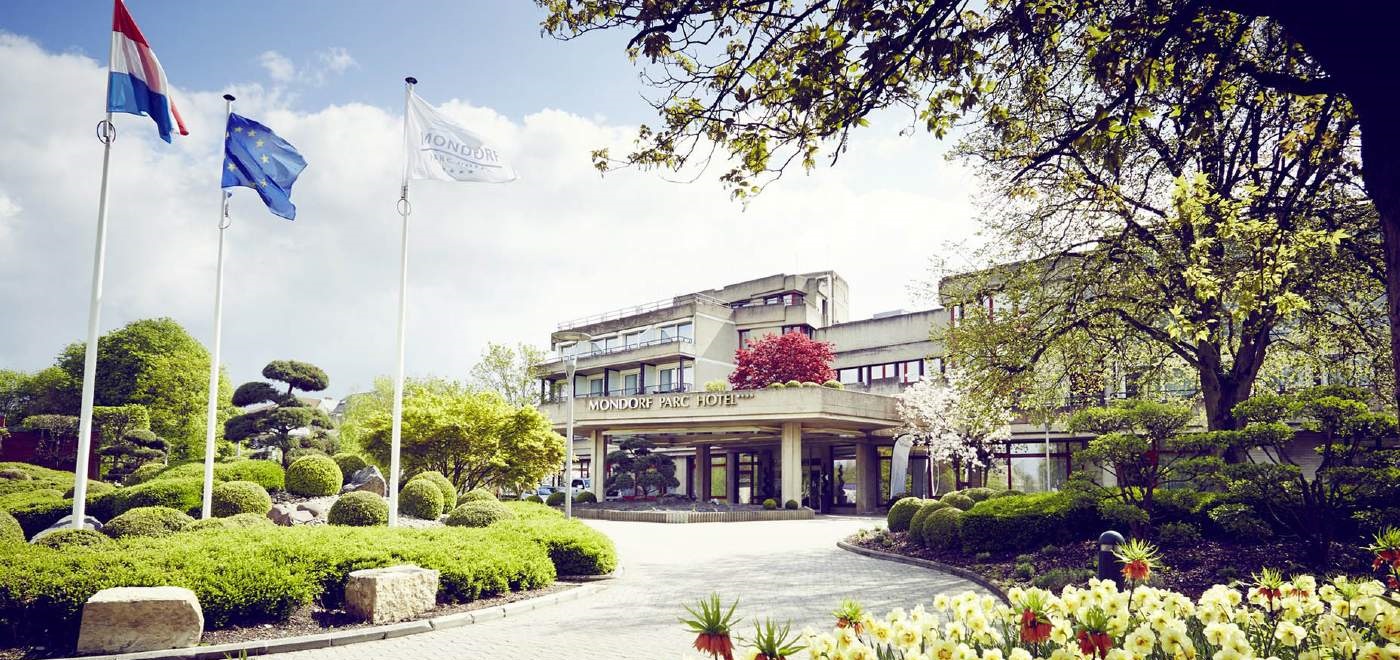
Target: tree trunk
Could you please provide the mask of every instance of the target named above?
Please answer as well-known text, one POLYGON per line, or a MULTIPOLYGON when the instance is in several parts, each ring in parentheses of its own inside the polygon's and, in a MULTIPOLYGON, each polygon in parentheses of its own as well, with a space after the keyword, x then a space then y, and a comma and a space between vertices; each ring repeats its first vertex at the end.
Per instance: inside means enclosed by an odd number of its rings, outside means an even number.
POLYGON ((1385 263, 1387 308, 1390 327, 1390 348, 1395 377, 1394 401, 1400 406, 1400 104, 1389 105, 1390 114, 1370 107, 1361 113, 1363 176, 1368 191, 1379 213, 1383 239, 1383 250, 1385 263))

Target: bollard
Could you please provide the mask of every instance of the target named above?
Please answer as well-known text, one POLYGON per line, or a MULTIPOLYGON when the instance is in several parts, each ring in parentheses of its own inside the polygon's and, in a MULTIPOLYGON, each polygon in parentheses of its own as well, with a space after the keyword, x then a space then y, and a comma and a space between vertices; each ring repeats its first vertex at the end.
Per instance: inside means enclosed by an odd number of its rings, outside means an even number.
POLYGON ((1122 586, 1122 575, 1117 564, 1117 559, 1113 552, 1117 546, 1125 542, 1124 536, 1115 531, 1109 530, 1101 534, 1099 538, 1099 548, 1097 564, 1097 578, 1101 580, 1112 580, 1121 590, 1122 586))

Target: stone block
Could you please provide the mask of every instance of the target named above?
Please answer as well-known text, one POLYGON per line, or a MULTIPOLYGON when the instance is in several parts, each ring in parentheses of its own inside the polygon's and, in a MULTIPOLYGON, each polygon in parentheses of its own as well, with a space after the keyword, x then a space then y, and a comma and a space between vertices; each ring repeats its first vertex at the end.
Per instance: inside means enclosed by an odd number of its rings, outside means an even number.
POLYGON ((83 608, 76 651, 80 654, 128 653, 182 648, 196 646, 201 639, 204 621, 201 608, 194 593, 182 587, 162 586, 158 587, 120 587, 101 590, 88 599, 83 608))
POLYGON ((353 615, 373 623, 387 623, 409 619, 435 608, 439 577, 439 571, 408 565, 400 565, 391 567, 359 570, 350 573, 345 590, 346 609, 353 615))
POLYGON ((363 491, 372 492, 383 497, 387 492, 387 482, 377 467, 373 466, 368 466, 354 472, 347 480, 341 491, 341 494, 357 491, 363 491))
MULTIPOLYGON (((34 543, 46 536, 54 532, 72 528, 72 514, 68 514, 47 528, 37 533, 30 539, 30 543, 34 543)), ((103 524, 93 516, 85 515, 84 520, 83 528, 88 530, 99 531, 103 528, 103 524)))

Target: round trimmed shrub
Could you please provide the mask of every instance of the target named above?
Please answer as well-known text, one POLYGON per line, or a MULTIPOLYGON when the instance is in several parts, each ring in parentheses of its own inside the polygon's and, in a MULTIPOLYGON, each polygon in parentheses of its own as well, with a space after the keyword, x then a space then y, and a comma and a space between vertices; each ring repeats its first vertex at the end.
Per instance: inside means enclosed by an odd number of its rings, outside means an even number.
POLYGON ((270 528, 278 526, 264 514, 243 513, 226 518, 221 519, 228 528, 233 529, 270 528))
POLYGON ((225 530, 229 529, 227 522, 230 518, 225 518, 211 517, 211 518, 195 520, 194 522, 184 528, 181 532, 196 532, 210 529, 225 530))
POLYGON ((593 492, 584 490, 586 491, 580 491, 574 498, 574 503, 596 503, 597 501, 596 495, 593 492))
MULTIPOLYGON (((546 500, 546 504, 550 506, 562 506, 565 499, 565 495, 563 491, 556 491, 551 493, 546 500)), ((472 500, 468 500, 464 497, 464 502, 469 502, 472 500)))
POLYGON ((938 500, 916 500, 918 505, 908 525, 908 539, 916 545, 922 546, 924 542, 924 531, 927 520, 935 511, 949 507, 949 505, 938 500))
POLYGON ((942 496, 941 501, 953 507, 965 511, 972 508, 976 503, 971 497, 959 491, 955 491, 946 494, 942 496))
POLYGON ((19 480, 23 481, 32 480, 32 476, 23 470, 15 467, 4 467, 0 469, 0 480, 19 480))
POLYGON ((181 510, 159 506, 133 508, 114 518, 105 525, 102 530, 107 535, 118 539, 132 537, 162 537, 176 534, 195 521, 181 510))
POLYGON ((924 546, 936 550, 948 550, 960 548, 961 544, 960 530, 963 514, 962 510, 952 506, 937 509, 924 521, 923 534, 924 546))
POLYGON ((803 384, 799 381, 794 379, 786 382, 784 387, 791 388, 800 388, 803 384))
POLYGON ((540 504, 545 504, 545 500, 536 494, 532 494, 523 499, 523 501, 535 503, 540 504))
POLYGON ((320 456, 330 458, 328 453, 320 449, 312 447, 302 447, 293 449, 287 452, 287 458, 293 463, 297 460, 309 456, 320 456))
POLYGON ((270 460, 251 459, 247 460, 236 460, 225 463, 214 463, 215 479, 221 481, 249 481, 257 484, 268 491, 280 491, 285 490, 285 471, 280 463, 270 460))
POLYGON ((367 462, 364 458, 357 454, 346 452, 335 454, 332 458, 342 472, 343 479, 348 480, 355 472, 368 466, 367 462))
POLYGON ((770 383, 767 387, 769 389, 782 389, 786 387, 785 383, 779 382, 770 383))
POLYGON ((353 491, 337 499, 328 513, 328 521, 330 525, 358 526, 362 527, 387 525, 388 517, 388 506, 384 498, 376 494, 365 491, 353 491))
POLYGON ((27 540, 23 529, 17 519, 6 511, 0 510, 0 543, 7 543, 14 542, 23 543, 27 540))
MULTIPOLYGON (((99 481, 89 480, 87 484, 87 490, 86 492, 88 497, 93 497, 114 491, 116 487, 108 483, 99 481)), ((72 499, 75 486, 71 486, 64 492, 63 497, 67 499, 72 499)))
POLYGON ((887 514, 887 529, 891 532, 904 532, 909 530, 911 520, 924 501, 914 497, 904 497, 892 503, 887 514))
POLYGON ((100 546, 112 542, 110 538, 98 531, 87 529, 63 529, 45 535, 35 543, 35 545, 58 550, 64 550, 72 548, 100 546))
POLYGON ((443 503, 443 511, 449 511, 457 506, 458 500, 457 488, 448 478, 438 471, 429 471, 420 473, 409 480, 410 483, 419 480, 425 480, 432 484, 440 491, 443 503))
POLYGON ((995 496, 997 492, 995 489, 984 487, 968 488, 960 492, 970 498, 974 503, 983 501, 995 496))
POLYGON ((137 485, 145 483, 157 477, 167 466, 160 463, 147 463, 138 467, 123 480, 124 485, 129 486, 137 485))
POLYGON ((477 501, 471 501, 457 507, 449 514, 445 523, 450 526, 475 527, 486 527, 496 522, 515 518, 515 513, 499 502, 477 501))
POLYGON ((788 510, 796 510, 800 508, 800 505, 797 500, 793 499, 788 499, 784 504, 784 508, 788 510))
POLYGON ((815 382, 803 382, 801 387, 808 388, 813 388, 820 387, 820 384, 815 382))
POLYGON ((398 504, 400 513, 424 520, 436 520, 442 515, 444 504, 442 494, 436 485, 427 479, 412 480, 400 491, 398 504))
POLYGON ((214 517, 223 518, 246 513, 252 513, 265 517, 272 507, 271 497, 263 487, 251 481, 229 481, 215 484, 211 496, 211 513, 214 517))
POLYGON ((844 389, 844 384, 839 381, 835 380, 828 380, 824 382, 823 381, 822 386, 834 389, 844 389))
POLYGON ((765 510, 776 510, 778 505, 776 500, 772 498, 768 498, 763 501, 762 505, 765 510))
POLYGON ((120 488, 88 499, 89 514, 101 520, 113 518, 133 509, 147 507, 166 507, 185 512, 199 509, 202 505, 203 479, 196 478, 158 479, 138 485, 120 488))
POLYGON ((305 456, 294 461, 286 471, 286 489, 292 494, 309 497, 319 497, 337 494, 344 482, 339 466, 328 456, 316 455, 314 456, 305 456))
POLYGON ((1021 496, 1025 494, 1025 492, 1014 489, 998 490, 992 495, 990 499, 995 499, 1005 497, 1021 496))
MULTIPOLYGON (((482 501, 498 501, 495 495, 486 489, 480 488, 476 488, 461 496, 460 503, 464 503, 482 501)), ((556 491, 562 498, 564 491, 556 491)))

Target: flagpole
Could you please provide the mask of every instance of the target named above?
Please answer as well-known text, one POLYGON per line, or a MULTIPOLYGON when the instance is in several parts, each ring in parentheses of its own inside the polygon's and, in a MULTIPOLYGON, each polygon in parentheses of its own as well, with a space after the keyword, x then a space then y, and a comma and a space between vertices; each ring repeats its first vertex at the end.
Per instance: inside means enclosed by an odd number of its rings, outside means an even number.
MULTIPOLYGON (((230 226, 229 213, 229 194, 220 187, 221 207, 218 226, 218 248, 211 361, 208 393, 203 482, 202 519, 212 518, 212 495, 216 441, 217 409, 221 344, 222 307, 225 243, 225 231, 230 226)), ((226 102, 226 127, 231 114, 232 104, 236 97, 226 93, 223 97, 226 102)))
POLYGON ((115 126, 112 122, 112 112, 108 111, 105 119, 97 125, 97 137, 104 145, 97 228, 93 267, 83 378, 73 494, 72 525, 73 529, 83 529, 93 420, 97 354, 106 242, 109 170, 111 149, 116 136, 115 126))
POLYGON ((405 98, 404 137, 405 155, 401 188, 401 196, 397 206, 402 219, 401 240, 401 259, 397 341, 397 356, 392 415, 390 462, 388 480, 388 524, 391 528, 397 525, 398 515, 398 495, 405 361, 405 340, 406 300, 408 269, 408 223, 412 205, 409 200, 409 158, 408 149, 410 105, 413 87, 417 82, 416 78, 410 76, 405 78, 405 98))

